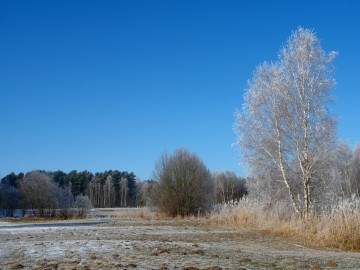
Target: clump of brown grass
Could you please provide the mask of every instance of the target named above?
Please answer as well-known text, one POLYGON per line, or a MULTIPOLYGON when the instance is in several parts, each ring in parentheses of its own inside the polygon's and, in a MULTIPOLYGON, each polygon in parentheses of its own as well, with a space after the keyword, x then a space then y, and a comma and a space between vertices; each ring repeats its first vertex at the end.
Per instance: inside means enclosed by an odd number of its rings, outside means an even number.
POLYGON ((109 216, 116 219, 120 219, 124 220, 129 219, 134 220, 132 219, 154 220, 166 220, 173 219, 173 218, 162 213, 157 211, 155 211, 147 207, 142 207, 140 208, 115 208, 97 209, 97 214, 103 214, 107 216, 109 216))
POLYGON ((99 213, 109 214, 114 218, 123 219, 132 219, 155 220, 161 220, 168 221, 172 220, 181 221, 192 221, 196 222, 203 219, 203 218, 209 216, 199 212, 198 214, 185 216, 178 215, 174 217, 163 212, 156 208, 142 207, 140 208, 111 208, 111 214, 109 212, 105 212, 99 209, 99 213))
POLYGON ((272 227, 277 219, 278 218, 274 218, 274 212, 266 211, 261 205, 256 203, 252 201, 245 200, 235 204, 227 204, 217 205, 208 218, 208 221, 212 224, 220 225, 233 228, 241 227, 250 228, 255 228, 268 229, 272 227))
POLYGON ((309 245, 337 248, 344 250, 360 251, 360 199, 353 198, 348 200, 339 202, 331 207, 325 208, 320 211, 309 220, 305 221, 291 213, 285 214, 272 208, 266 208, 257 202, 246 200, 242 201, 236 205, 224 205, 218 206, 211 214, 207 220, 210 224, 214 224, 232 228, 237 227, 241 227, 263 229, 275 234, 299 240, 309 245))
POLYGON ((336 206, 329 210, 324 212, 313 219, 311 225, 316 236, 316 241, 322 242, 328 246, 343 249, 358 251, 360 250, 360 201, 357 199, 351 199, 341 202, 336 206))

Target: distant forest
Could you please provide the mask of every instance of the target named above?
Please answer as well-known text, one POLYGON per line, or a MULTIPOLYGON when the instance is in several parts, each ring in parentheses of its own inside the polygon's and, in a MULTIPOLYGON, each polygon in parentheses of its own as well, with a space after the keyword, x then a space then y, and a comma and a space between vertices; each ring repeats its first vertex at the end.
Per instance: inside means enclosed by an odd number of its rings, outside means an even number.
MULTIPOLYGON (((15 210, 21 210, 23 215, 30 212, 36 216, 59 216, 59 210, 64 217, 71 215, 72 209, 79 208, 82 215, 84 210, 92 207, 99 208, 124 207, 133 207, 152 206, 154 201, 162 191, 157 189, 158 181, 153 180, 137 181, 135 174, 131 172, 114 170, 109 170, 102 172, 98 172, 94 174, 88 171, 78 171, 74 170, 67 173, 60 171, 53 171, 35 170, 30 172, 17 174, 13 173, 8 174, 0 180, 0 216, 15 216, 15 210)), ((227 172, 223 173, 216 172, 212 176, 212 180, 215 185, 215 199, 214 203, 227 203, 239 201, 247 192, 244 178, 236 176, 234 172, 227 172)))
MULTIPOLYGON (((115 170, 93 173, 86 171, 79 171, 74 170, 67 173, 60 171, 45 171, 39 170, 20 174, 11 173, 1 179, 0 186, 0 207, 3 211, 3 216, 12 216, 15 209, 37 209, 42 208, 47 209, 64 208, 68 208, 72 206, 74 200, 79 196, 87 196, 93 207, 132 207, 145 205, 143 200, 142 200, 138 191, 142 189, 140 186, 152 181, 137 183, 135 174, 131 172, 122 172, 115 170), (41 200, 45 201, 42 204, 41 200)), ((50 214, 38 214, 41 215, 52 215, 50 214)))

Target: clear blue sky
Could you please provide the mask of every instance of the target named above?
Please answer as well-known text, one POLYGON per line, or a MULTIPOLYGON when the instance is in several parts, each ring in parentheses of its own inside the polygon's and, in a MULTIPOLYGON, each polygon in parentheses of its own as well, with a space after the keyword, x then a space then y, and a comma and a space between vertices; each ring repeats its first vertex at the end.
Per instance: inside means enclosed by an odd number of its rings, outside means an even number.
POLYGON ((276 60, 279 49, 298 26, 315 29, 324 49, 338 51, 339 55, 335 62, 337 86, 334 90, 335 102, 334 112, 338 117, 338 136, 352 145, 360 139, 360 1, 168 1, 149 0, 97 1, 1 1, 0 7, 0 178, 11 172, 28 171, 34 169, 57 170, 88 170, 93 172, 114 169, 132 171, 143 180, 151 178, 155 162, 165 150, 170 153, 180 146, 197 153, 211 171, 231 170, 242 176, 246 172, 239 165, 239 152, 231 146, 235 139, 232 129, 234 109, 241 106, 244 90, 256 66, 262 62, 276 60))

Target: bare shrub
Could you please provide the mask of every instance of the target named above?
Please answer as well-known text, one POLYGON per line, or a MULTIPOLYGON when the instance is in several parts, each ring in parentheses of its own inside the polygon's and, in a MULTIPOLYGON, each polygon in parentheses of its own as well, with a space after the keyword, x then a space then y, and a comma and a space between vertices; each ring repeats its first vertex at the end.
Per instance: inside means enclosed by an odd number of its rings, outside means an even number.
POLYGON ((152 200, 154 196, 153 195, 154 190, 156 185, 156 181, 152 180, 146 180, 148 181, 138 182, 137 183, 137 192, 138 190, 136 201, 136 206, 139 207, 143 207, 147 206, 148 207, 152 205, 153 205, 152 200))
POLYGON ((214 187, 213 180, 209 171, 204 164, 195 154, 183 149, 179 149, 172 155, 163 154, 156 165, 156 169, 155 176, 158 181, 157 189, 154 193, 154 204, 160 211, 170 216, 181 216, 196 215, 204 212, 210 209, 214 198, 214 187))
POLYGON ((50 176, 45 173, 38 171, 32 171, 26 174, 23 180, 20 184, 20 191, 22 196, 23 204, 28 208, 32 209, 34 216, 38 216, 42 217, 47 216, 55 216, 58 205, 58 200, 57 195, 59 187, 53 182, 51 180, 50 176))
POLYGON ((71 192, 71 188, 67 187, 69 188, 59 188, 57 189, 57 193, 58 207, 57 216, 62 219, 68 219, 72 217, 73 217, 73 212, 74 198, 71 192))
POLYGON ((81 195, 77 195, 75 199, 74 207, 77 211, 77 216, 80 217, 86 217, 88 213, 93 207, 91 202, 88 196, 81 195))
POLYGON ((74 201, 70 188, 60 188, 57 183, 55 183, 47 173, 35 170, 26 174, 24 178, 19 184, 19 188, 21 196, 21 205, 23 209, 31 209, 34 216, 45 217, 52 217, 59 216, 64 219, 70 218, 72 215, 71 211, 74 201))

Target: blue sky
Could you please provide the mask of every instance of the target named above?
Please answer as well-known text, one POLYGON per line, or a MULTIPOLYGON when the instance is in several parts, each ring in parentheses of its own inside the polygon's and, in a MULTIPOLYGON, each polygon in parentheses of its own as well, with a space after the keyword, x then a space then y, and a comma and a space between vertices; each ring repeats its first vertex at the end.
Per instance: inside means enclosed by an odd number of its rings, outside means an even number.
POLYGON ((131 171, 144 180, 152 177, 155 162, 165 150, 171 154, 176 148, 183 147, 197 153, 211 171, 231 170, 242 176, 247 172, 239 164, 239 152, 231 146, 235 139, 232 129, 234 110, 241 106, 243 94, 256 66, 265 60, 274 62, 282 45, 298 26, 314 29, 326 51, 335 50, 340 53, 335 62, 337 84, 333 92, 335 99, 334 112, 338 118, 338 136, 353 146, 360 138, 360 90, 360 1, 160 1, 156 0, 98 1, 9 1, 0 1, 0 154, 0 178, 11 172, 28 171, 34 169, 57 170, 88 170, 93 172, 111 169, 131 171))

